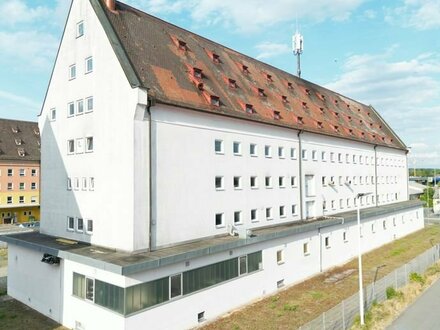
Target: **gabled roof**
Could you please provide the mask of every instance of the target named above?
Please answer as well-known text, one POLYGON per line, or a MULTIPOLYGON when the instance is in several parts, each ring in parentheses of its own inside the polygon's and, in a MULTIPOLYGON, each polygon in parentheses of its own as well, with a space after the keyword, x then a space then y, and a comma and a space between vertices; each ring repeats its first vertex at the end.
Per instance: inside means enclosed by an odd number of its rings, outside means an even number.
POLYGON ((27 161, 40 161, 40 135, 37 122, 20 121, 14 120, 0 119, 0 160, 27 161))
POLYGON ((239 118, 334 136, 406 150, 404 144, 372 107, 363 104, 302 79, 195 34, 166 22, 120 2, 116 3, 116 12, 109 11, 101 0, 90 0, 106 32, 131 84, 148 90, 156 102, 239 118))

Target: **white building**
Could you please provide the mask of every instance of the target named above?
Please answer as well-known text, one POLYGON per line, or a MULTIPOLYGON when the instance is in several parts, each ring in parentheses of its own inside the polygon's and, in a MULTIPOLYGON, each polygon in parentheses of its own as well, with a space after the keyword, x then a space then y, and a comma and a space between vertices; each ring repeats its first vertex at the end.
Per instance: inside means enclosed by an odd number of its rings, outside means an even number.
POLYGON ((374 109, 296 77, 146 14, 119 2, 95 0, 73 0, 39 121, 42 143, 41 232, 4 237, 9 244, 9 270, 8 291, 10 295, 68 327, 79 329, 138 329, 145 325, 152 329, 179 329, 192 327, 246 303, 353 258, 357 247, 356 207, 362 207, 362 250, 368 251, 424 227, 422 207, 418 201, 408 201, 407 150, 403 143, 374 109), (240 232, 240 236, 229 236, 230 231, 240 232), (368 193, 358 200, 358 193, 368 193), (27 281, 30 271, 33 282, 27 281))

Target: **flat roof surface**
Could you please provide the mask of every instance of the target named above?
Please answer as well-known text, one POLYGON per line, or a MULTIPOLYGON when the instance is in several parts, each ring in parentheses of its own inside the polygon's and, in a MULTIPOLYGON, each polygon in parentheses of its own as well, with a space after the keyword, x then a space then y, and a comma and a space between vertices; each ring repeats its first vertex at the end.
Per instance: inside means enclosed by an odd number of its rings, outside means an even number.
MULTIPOLYGON (((20 246, 74 261, 122 275, 127 275, 204 256, 226 251, 248 245, 310 231, 320 228, 358 220, 356 210, 354 210, 324 217, 308 220, 295 221, 284 224, 261 228, 252 230, 252 237, 244 239, 227 235, 219 237, 211 237, 192 242, 159 249, 154 251, 134 254, 96 246, 85 243, 47 235, 36 232, 0 236, 0 240, 20 246)), ((421 202, 416 200, 415 200, 368 208, 361 210, 361 219, 368 219, 373 217, 423 206, 421 202)))

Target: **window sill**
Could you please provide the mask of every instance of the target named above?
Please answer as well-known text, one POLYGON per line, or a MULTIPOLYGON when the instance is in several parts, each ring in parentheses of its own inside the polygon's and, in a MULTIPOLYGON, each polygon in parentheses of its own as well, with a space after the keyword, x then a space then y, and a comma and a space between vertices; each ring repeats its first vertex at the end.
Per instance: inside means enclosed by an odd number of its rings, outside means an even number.
POLYGON ((304 257, 310 256, 310 253, 304 253, 304 257))
POLYGON ((225 189, 223 188, 216 188, 216 191, 225 191, 225 189))
POLYGON ((216 225, 216 229, 222 229, 226 227, 223 223, 222 225, 216 225))
POLYGON ((216 155, 224 155, 224 152, 215 152, 216 155))
POLYGON ((277 262, 278 265, 282 265, 286 262, 282 261, 277 262))

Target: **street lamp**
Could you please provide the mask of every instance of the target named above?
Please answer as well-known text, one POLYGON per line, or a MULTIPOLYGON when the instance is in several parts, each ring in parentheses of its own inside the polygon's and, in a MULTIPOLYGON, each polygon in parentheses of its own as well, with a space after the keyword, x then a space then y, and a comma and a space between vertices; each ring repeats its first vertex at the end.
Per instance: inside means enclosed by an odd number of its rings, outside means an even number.
POLYGON ((356 195, 357 203, 357 212, 358 238, 358 256, 359 284, 359 288, 360 320, 360 324, 363 325, 365 324, 364 319, 364 305, 363 290, 362 267, 362 261, 361 238, 361 234, 360 211, 360 198, 369 195, 373 193, 359 193, 356 195))

